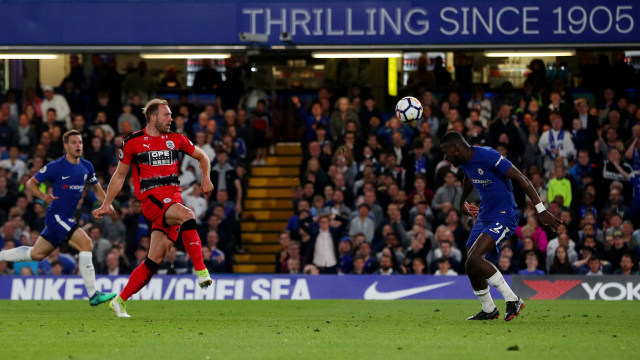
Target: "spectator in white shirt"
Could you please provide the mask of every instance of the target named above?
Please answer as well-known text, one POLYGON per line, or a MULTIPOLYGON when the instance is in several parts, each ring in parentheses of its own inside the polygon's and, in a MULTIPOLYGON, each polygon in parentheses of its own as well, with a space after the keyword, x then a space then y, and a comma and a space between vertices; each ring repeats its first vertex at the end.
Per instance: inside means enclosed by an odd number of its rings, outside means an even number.
POLYGON ((197 224, 200 224, 207 210, 207 203, 206 199, 202 196, 200 187, 198 183, 194 183, 190 188, 182 192, 182 196, 183 200, 185 206, 192 209, 194 212, 197 224))
POLYGON ((549 115, 551 124, 551 128, 542 134, 539 140, 538 145, 544 156, 544 162, 543 166, 546 171, 554 170, 554 162, 557 157, 563 158, 565 163, 565 168, 568 164, 568 160, 574 157, 576 153, 575 147, 570 133, 562 128, 563 124, 562 116, 558 113, 554 112, 549 115))
POLYGON ((28 171, 26 164, 23 160, 19 159, 19 151, 17 147, 13 146, 9 150, 9 158, 4 160, 0 161, 0 167, 8 170, 14 177, 14 179, 19 180, 28 171))
POLYGON ((45 97, 40 105, 42 114, 46 114, 46 111, 51 108, 55 109, 57 117, 56 120, 59 121, 64 121, 67 129, 71 129, 72 125, 70 115, 71 111, 69 106, 64 96, 60 95, 54 93, 53 87, 49 85, 43 86, 43 90, 45 97))

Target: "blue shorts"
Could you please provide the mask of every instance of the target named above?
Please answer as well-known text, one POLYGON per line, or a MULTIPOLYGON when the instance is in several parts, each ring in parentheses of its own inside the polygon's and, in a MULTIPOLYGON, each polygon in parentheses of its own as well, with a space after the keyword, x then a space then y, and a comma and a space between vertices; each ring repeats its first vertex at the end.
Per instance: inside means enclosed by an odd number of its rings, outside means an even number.
POLYGON ((478 219, 473 227, 466 245, 470 249, 475 242, 482 233, 486 233, 492 237, 496 245, 496 252, 499 253, 499 248, 502 243, 513 235, 517 227, 519 217, 517 213, 511 216, 505 216, 482 220, 478 219))
POLYGON ((60 217, 59 215, 53 215, 55 216, 45 218, 45 227, 40 236, 41 236, 55 247, 58 247, 69 240, 78 227, 74 219, 70 218, 65 219, 60 217))

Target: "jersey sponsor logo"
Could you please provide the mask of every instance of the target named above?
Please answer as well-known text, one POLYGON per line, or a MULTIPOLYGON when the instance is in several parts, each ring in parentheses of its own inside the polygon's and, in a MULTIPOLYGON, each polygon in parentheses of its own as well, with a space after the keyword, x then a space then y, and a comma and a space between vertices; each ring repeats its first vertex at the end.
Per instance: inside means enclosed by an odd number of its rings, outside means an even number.
POLYGON ((478 168, 478 174, 482 176, 484 173, 484 171, 480 168, 478 168))
POLYGON ((65 190, 67 189, 74 190, 84 191, 84 185, 70 185, 66 184, 61 187, 65 190))
POLYGON ((399 290, 385 292, 381 292, 376 289, 378 282, 376 281, 371 285, 367 288, 364 294, 364 299, 371 300, 393 300, 402 298, 433 290, 439 288, 450 285, 456 283, 452 281, 430 285, 399 290))
POLYGON ((167 141, 166 142, 166 146, 171 150, 173 150, 175 147, 175 145, 173 141, 169 140, 167 141))
POLYGON ((172 200, 169 198, 164 198, 163 201, 166 205, 167 204, 171 202, 172 200))
POLYGON ((63 181, 64 180, 65 180, 69 178, 71 176, 63 176, 61 177, 63 181))
POLYGON ((42 167, 39 171, 41 173, 45 173, 47 171, 47 167, 46 165, 42 167))
POLYGON ((472 183, 475 184, 481 185, 484 187, 492 183, 493 182, 489 179, 472 179, 472 183))
POLYGON ((168 165, 172 164, 175 162, 172 155, 172 151, 168 150, 161 150, 157 151, 152 151, 148 152, 149 156, 149 165, 155 166, 168 165))

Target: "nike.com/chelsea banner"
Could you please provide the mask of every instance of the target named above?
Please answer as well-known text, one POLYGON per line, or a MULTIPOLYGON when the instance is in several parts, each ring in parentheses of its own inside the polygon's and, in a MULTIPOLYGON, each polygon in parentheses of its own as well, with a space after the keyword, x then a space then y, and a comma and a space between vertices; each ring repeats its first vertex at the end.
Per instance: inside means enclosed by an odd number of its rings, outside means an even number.
MULTIPOLYGON (((392 276, 368 275, 362 276, 348 275, 344 276, 334 275, 313 276, 291 275, 259 275, 251 276, 222 275, 214 277, 214 284, 205 290, 199 289, 195 276, 155 276, 142 291, 131 298, 137 300, 284 300, 339 299, 393 300, 406 299, 473 299, 474 295, 467 277, 461 276, 416 276, 412 275, 392 276)), ((505 276, 505 280, 526 298, 541 299, 640 300, 640 278, 634 277, 606 276, 597 278, 581 276, 539 276, 535 277, 505 276)), ((35 277, 0 277, 0 299, 25 300, 65 300, 82 299, 87 297, 81 277, 73 276, 39 276, 35 277)), ((127 281, 127 276, 98 276, 95 287, 104 292, 120 292, 127 281)), ((492 289, 492 297, 500 299, 500 295, 492 289)))

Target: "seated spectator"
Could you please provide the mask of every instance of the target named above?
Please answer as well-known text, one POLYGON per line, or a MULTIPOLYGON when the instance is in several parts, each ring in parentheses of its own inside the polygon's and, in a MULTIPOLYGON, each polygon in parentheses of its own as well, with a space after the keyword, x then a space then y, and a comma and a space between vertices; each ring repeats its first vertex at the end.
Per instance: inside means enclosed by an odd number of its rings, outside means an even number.
POLYGON ((545 275, 544 271, 538 268, 539 263, 538 262, 538 258, 535 251, 528 251, 525 258, 526 268, 519 271, 517 275, 545 275))
POLYGON ((380 275, 395 275, 396 273, 394 269, 393 268, 393 262, 391 256, 383 256, 380 260, 380 268, 373 274, 380 275))
POLYGON ((358 216, 351 219, 349 230, 349 235, 352 236, 356 234, 360 233, 364 234, 366 242, 372 243, 373 239, 375 228, 375 224, 372 218, 374 216, 370 216, 370 209, 369 205, 363 202, 358 207, 358 216))
POLYGON ((454 276, 459 274, 454 270, 451 267, 450 259, 445 257, 441 257, 443 258, 438 259, 438 270, 435 271, 434 275, 439 276, 454 276))
POLYGON ((623 254, 619 265, 620 267, 616 270, 612 273, 614 274, 619 275, 637 275, 639 271, 634 271, 633 269, 635 265, 631 253, 627 253, 623 254))
POLYGON ((514 272, 511 268, 512 264, 511 263, 511 257, 508 255, 503 254, 505 253, 501 253, 500 258, 499 256, 498 267, 499 271, 504 275, 511 274, 514 272))
POLYGON ((298 272, 305 262, 305 256, 301 255, 301 251, 300 243, 296 241, 291 241, 287 246, 286 251, 286 255, 281 261, 280 272, 284 274, 291 273, 291 269, 289 268, 290 260, 294 260, 298 263, 297 270, 298 272))
POLYGON ((352 272, 354 260, 351 254, 352 247, 352 243, 351 239, 347 236, 346 236, 341 239, 338 247, 339 255, 339 265, 338 272, 341 274, 348 274, 352 272))
POLYGON ((577 253, 575 250, 575 243, 569 237, 566 231, 566 227, 562 226, 560 227, 565 230, 558 230, 558 237, 550 241, 547 250, 547 259, 546 257, 547 271, 552 263, 556 253, 556 249, 559 247, 565 247, 566 249, 568 260, 571 263, 578 259, 577 253))
POLYGON ((440 242, 439 247, 430 251, 426 258, 428 267, 431 273, 435 273, 435 272, 438 267, 438 260, 441 258, 446 258, 450 259, 450 264, 452 269, 461 269, 460 260, 462 256, 459 250, 453 247, 451 240, 447 239, 441 239, 440 242))
POLYGON ((627 243, 624 242, 622 231, 616 230, 613 235, 613 243, 610 249, 605 254, 606 258, 611 264, 611 270, 614 272, 620 269, 621 263, 622 258, 624 254, 629 253, 629 249, 627 243))
POLYGON ((425 260, 422 259, 424 258, 415 258, 411 263, 412 274, 417 275, 424 275, 428 274, 426 269, 425 260))
POLYGON ((602 266, 599 258, 595 255, 591 255, 588 260, 588 265, 589 271, 585 273, 585 275, 590 276, 600 276, 604 275, 602 266))
POLYGON ((572 263, 568 257, 568 248, 564 246, 558 246, 554 254, 555 254, 548 271, 549 274, 573 274, 572 263))
POLYGON ((367 242, 362 242, 356 252, 356 256, 360 255, 364 258, 365 262, 364 267, 364 272, 368 274, 374 273, 379 267, 379 263, 376 257, 372 255, 371 249, 371 245, 367 242))
POLYGON ((226 258, 225 253, 218 248, 219 237, 217 232, 214 230, 210 230, 207 235, 206 242, 206 246, 203 246, 203 249, 207 248, 207 254, 203 253, 203 258, 208 269, 213 273, 222 273, 226 272, 226 258))
POLYGON ((158 269, 157 274, 162 275, 177 275, 186 274, 189 270, 182 258, 178 254, 177 250, 174 245, 168 252, 164 262, 162 266, 158 269))
POLYGON ((537 254, 538 261, 538 267, 541 269, 545 268, 546 261, 546 257, 542 252, 537 246, 537 245, 530 236, 524 237, 519 245, 520 248, 518 258, 518 262, 522 268, 526 262, 526 255, 531 251, 537 254))

